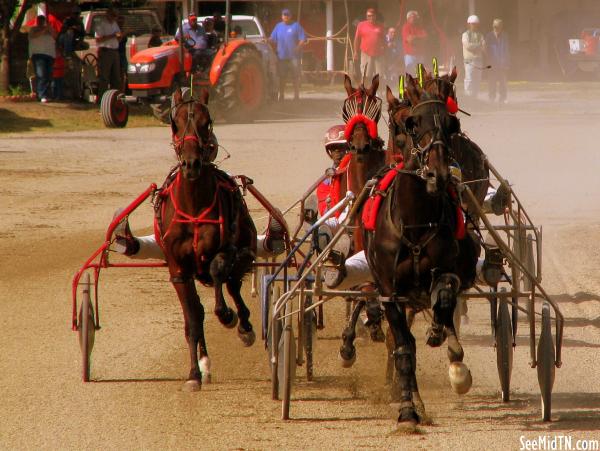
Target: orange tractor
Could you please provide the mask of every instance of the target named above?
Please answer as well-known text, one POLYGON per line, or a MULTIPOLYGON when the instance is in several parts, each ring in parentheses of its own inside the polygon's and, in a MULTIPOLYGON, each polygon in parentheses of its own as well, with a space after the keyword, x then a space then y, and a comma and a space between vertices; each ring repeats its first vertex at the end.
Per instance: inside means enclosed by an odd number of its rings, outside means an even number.
POLYGON ((219 45, 207 70, 192 70, 192 57, 183 42, 171 41, 159 47, 149 48, 134 54, 130 59, 127 72, 128 84, 127 94, 111 89, 104 93, 101 100, 101 114, 106 127, 125 127, 128 120, 129 104, 146 104, 150 105, 156 118, 164 122, 169 122, 172 94, 178 87, 182 89, 185 98, 198 93, 202 87, 209 89, 211 96, 211 104, 215 106, 215 114, 229 121, 242 121, 252 119, 268 100, 276 99, 278 83, 275 53, 268 43, 261 25, 254 16, 233 16, 231 23, 241 33, 234 37, 226 36, 224 42, 219 45))

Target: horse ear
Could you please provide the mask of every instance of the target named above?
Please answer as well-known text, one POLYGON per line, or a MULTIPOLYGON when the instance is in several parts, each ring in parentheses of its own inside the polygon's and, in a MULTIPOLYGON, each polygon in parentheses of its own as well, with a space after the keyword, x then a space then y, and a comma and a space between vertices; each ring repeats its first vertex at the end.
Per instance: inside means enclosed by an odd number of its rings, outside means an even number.
POLYGON ((175 106, 176 105, 180 105, 178 104, 182 103, 183 99, 182 93, 180 87, 177 87, 177 88, 173 94, 173 98, 175 106))
POLYGON ((199 99, 202 104, 207 105, 208 105, 209 96, 209 92, 206 88, 202 88, 200 92, 199 99))
POLYGON ((347 74, 344 74, 344 86, 346 90, 348 96, 352 96, 356 90, 352 86, 352 82, 350 78, 347 74))
POLYGON ((417 83, 416 79, 411 76, 413 75, 407 74, 407 87, 406 91, 407 97, 411 104, 415 105, 419 102, 420 98, 420 90, 417 83))
POLYGON ((379 86, 379 74, 377 74, 373 77, 371 86, 367 91, 368 96, 372 97, 376 96, 377 91, 379 86))
POLYGON ((386 98, 389 106, 395 105, 398 100, 393 94, 393 93, 389 86, 386 86, 386 98))
POLYGON ((454 66, 450 75, 450 78, 449 78, 452 83, 454 83, 457 77, 457 71, 456 66, 454 66))

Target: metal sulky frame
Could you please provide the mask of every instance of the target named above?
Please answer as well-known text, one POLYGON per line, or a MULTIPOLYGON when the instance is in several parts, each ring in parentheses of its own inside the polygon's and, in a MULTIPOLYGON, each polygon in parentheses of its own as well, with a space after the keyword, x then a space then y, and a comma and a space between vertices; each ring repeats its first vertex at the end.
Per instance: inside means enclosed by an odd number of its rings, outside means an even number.
MULTIPOLYGON (((482 272, 481 279, 474 288, 460 296, 455 322, 460 326, 460 311, 467 299, 486 299, 490 302, 491 325, 497 356, 497 365, 503 402, 510 401, 510 380, 512 369, 513 349, 516 345, 517 328, 519 311, 527 314, 529 326, 530 367, 536 368, 541 395, 542 420, 551 421, 551 401, 555 372, 561 365, 564 319, 556 302, 550 298, 541 285, 542 253, 542 229, 535 226, 512 188, 488 160, 490 171, 498 185, 502 185, 509 193, 509 201, 501 224, 493 224, 467 184, 460 184, 458 188, 464 198, 472 200, 481 218, 482 224, 477 228, 481 236, 489 265, 482 272), (540 328, 539 341, 536 332, 536 318, 539 318, 540 328), (526 299, 525 306, 519 304, 519 299, 526 299), (484 242, 482 232, 488 235, 484 242), (552 321, 555 331, 552 335, 552 321)), ((315 309, 321 309, 325 302, 336 297, 361 299, 379 297, 377 292, 327 290, 322 284, 322 270, 327 264, 328 255, 343 234, 356 229, 355 220, 376 181, 371 179, 357 197, 351 191, 307 230, 303 237, 299 238, 298 233, 302 226, 302 219, 293 238, 295 246, 277 270, 262 277, 260 288, 263 313, 263 337, 266 341, 272 372, 272 399, 282 400, 282 420, 290 419, 291 389, 297 366, 307 365, 307 380, 312 378, 312 349, 316 331, 311 326, 315 309), (351 209, 330 242, 319 252, 315 252, 315 234, 321 224, 334 214, 347 207, 351 209), (288 273, 289 261, 302 254, 301 247, 311 239, 310 248, 294 275, 288 273)), ((324 178, 331 175, 326 173, 292 207, 300 203, 302 216, 306 199, 324 178)))
MULTIPOLYGON (((113 218, 107 230, 104 242, 85 262, 72 278, 72 309, 71 326, 72 330, 78 332, 78 336, 82 355, 82 379, 85 383, 90 381, 91 367, 91 354, 95 338, 95 331, 100 329, 98 285, 100 273, 103 268, 150 268, 167 267, 166 262, 158 261, 151 262, 111 263, 109 257, 115 239, 114 232, 121 222, 131 214, 143 203, 149 198, 153 199, 159 190, 153 182, 149 187, 123 210, 113 218), (89 273, 93 272, 93 282, 89 273)), ((254 185, 252 179, 244 175, 234 176, 245 197, 248 191, 253 196, 279 225, 283 233, 284 252, 289 253, 292 247, 289 231, 284 217, 254 185)), ((254 264, 254 272, 259 268, 269 270, 279 267, 275 255, 270 262, 258 262, 254 264)), ((296 266, 296 259, 287 260, 289 266, 296 266)))

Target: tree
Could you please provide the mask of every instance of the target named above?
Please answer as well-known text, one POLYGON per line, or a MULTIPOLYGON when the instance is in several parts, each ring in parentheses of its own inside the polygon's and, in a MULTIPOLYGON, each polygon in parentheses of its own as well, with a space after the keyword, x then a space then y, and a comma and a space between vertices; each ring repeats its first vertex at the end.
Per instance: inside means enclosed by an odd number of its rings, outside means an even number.
POLYGON ((23 23, 27 10, 35 4, 40 2, 40 0, 0 0, 0 92, 4 92, 8 91, 10 75, 10 51, 11 45, 15 42, 18 33, 23 23))

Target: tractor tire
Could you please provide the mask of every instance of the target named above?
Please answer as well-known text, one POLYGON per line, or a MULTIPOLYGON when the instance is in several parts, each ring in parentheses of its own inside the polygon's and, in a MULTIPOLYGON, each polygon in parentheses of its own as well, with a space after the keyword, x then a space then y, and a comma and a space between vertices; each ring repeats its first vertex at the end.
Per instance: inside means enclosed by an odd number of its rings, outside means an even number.
POLYGON ((265 100, 267 89, 266 77, 260 55, 255 51, 249 48, 242 48, 233 54, 221 73, 217 86, 217 91, 220 98, 220 109, 226 121, 235 122, 248 122, 255 118, 257 113, 262 107, 265 100))

